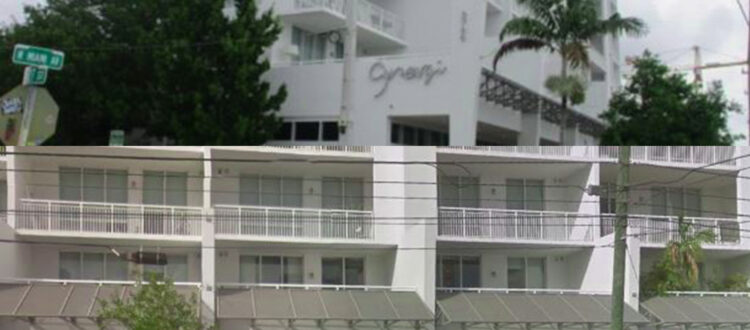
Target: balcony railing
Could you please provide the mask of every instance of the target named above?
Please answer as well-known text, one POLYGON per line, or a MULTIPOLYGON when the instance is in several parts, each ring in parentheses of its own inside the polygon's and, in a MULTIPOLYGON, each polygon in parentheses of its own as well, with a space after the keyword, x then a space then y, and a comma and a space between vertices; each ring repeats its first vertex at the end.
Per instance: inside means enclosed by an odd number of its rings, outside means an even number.
MULTIPOLYGON (((679 218, 674 216, 636 215, 628 215, 628 226, 637 229, 638 233, 634 234, 644 243, 649 244, 662 244, 679 239, 679 218)), ((714 233, 714 241, 711 245, 735 245, 740 244, 741 239, 739 223, 736 219, 709 218, 697 217, 684 217, 684 223, 690 225, 689 233, 693 234, 704 231, 708 231, 714 233)), ((602 215, 601 232, 602 236, 609 235, 613 232, 614 216, 613 214, 602 215)))
POLYGON ((565 157, 574 156, 573 147, 567 146, 453 146, 449 147, 442 147, 443 149, 452 150, 481 151, 514 154, 524 154, 555 157, 565 157))
POLYGON ((101 233, 143 235, 189 236, 201 236, 202 208, 169 206, 124 204, 51 200, 23 199, 20 203, 20 212, 16 215, 17 229, 53 232, 76 233, 101 233))
POLYGON ((573 213, 546 211, 533 211, 465 208, 440 207, 440 215, 438 236, 445 237, 484 240, 515 240, 554 241, 563 242, 568 241, 589 242, 593 241, 596 225, 596 218, 589 215, 573 213))
POLYGON ((251 206, 235 206, 221 205, 215 207, 216 223, 216 233, 225 235, 291 238, 341 239, 364 240, 373 239, 372 212, 364 211, 315 209, 251 206))
MULTIPOLYGON (((735 147, 697 146, 642 146, 631 148, 631 160, 636 161, 670 162, 677 163, 700 164, 711 164, 720 163, 721 166, 735 166, 737 162, 733 159, 735 152, 735 147)), ((599 157, 603 159, 617 159, 619 154, 619 147, 599 147, 599 157)))
MULTIPOLYGON (((403 40, 405 23, 399 16, 392 12, 365 0, 358 0, 356 16, 358 22, 373 29, 403 40)), ((303 10, 319 8, 327 9, 342 15, 346 15, 344 0, 294 0, 294 8, 298 10, 303 10)))
POLYGON ((274 151, 272 150, 289 151, 318 152, 332 152, 353 153, 357 153, 368 154, 372 153, 372 148, 369 146, 338 146, 334 145, 326 146, 291 146, 276 145, 272 146, 267 146, 251 147, 253 148, 257 148, 261 150, 267 150, 274 151))

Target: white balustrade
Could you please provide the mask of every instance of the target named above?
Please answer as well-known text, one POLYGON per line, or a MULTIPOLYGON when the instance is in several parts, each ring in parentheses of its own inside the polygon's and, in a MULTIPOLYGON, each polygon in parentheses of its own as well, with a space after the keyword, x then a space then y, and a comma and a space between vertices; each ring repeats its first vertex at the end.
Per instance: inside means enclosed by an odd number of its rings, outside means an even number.
MULTIPOLYGON (((679 218, 675 216, 635 215, 628 215, 628 226, 638 231, 634 233, 643 243, 652 244, 662 244, 679 239, 679 218)), ((683 217, 684 223, 690 226, 689 233, 692 235, 699 232, 706 231, 713 233, 714 237, 714 242, 710 245, 735 245, 740 244, 741 240, 739 222, 733 219, 694 217, 683 217)), ((608 235, 613 232, 614 219, 615 215, 611 214, 602 215, 601 232, 602 236, 608 235)))

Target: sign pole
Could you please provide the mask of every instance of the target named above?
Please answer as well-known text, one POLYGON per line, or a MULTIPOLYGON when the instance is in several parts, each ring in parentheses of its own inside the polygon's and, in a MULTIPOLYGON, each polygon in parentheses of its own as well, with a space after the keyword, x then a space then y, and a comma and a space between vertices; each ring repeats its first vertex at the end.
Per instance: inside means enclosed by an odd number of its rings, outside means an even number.
POLYGON ((33 113, 35 106, 37 91, 37 87, 33 86, 29 86, 29 91, 24 107, 23 115, 22 124, 20 135, 18 143, 19 146, 26 146, 30 130, 30 127, 33 116, 33 113))

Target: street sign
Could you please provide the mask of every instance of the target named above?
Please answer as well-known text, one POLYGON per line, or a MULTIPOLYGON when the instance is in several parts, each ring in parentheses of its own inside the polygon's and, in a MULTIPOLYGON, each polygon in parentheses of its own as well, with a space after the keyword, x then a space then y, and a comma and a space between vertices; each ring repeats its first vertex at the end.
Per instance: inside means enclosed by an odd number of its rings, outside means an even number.
POLYGON ((110 146, 124 146, 124 131, 122 130, 111 130, 110 134, 109 145, 110 146))
POLYGON ((44 68, 29 66, 25 68, 23 81, 23 85, 44 85, 46 82, 48 74, 48 70, 44 68))
POLYGON ((16 146, 24 140, 24 145, 40 145, 55 133, 58 118, 59 108, 47 90, 41 87, 27 86, 18 86, 0 98, 0 139, 7 146, 16 146), (21 136, 22 130, 25 134, 25 139, 21 136))
POLYGON ((64 53, 56 50, 39 47, 20 44, 16 44, 14 48, 12 60, 15 64, 45 68, 53 70, 62 70, 64 59, 64 53))

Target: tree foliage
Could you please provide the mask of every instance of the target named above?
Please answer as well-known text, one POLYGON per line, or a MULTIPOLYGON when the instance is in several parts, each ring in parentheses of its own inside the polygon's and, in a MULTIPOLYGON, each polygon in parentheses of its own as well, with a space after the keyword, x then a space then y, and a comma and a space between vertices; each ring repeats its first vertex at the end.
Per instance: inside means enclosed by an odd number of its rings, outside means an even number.
POLYGON ((729 114, 740 111, 738 105, 727 100, 720 83, 714 83, 705 92, 698 86, 688 82, 682 74, 674 73, 656 57, 646 51, 643 56, 635 61, 635 73, 623 91, 615 94, 610 102, 609 109, 600 116, 609 126, 602 136, 602 145, 731 145, 740 137, 731 134, 727 125, 729 114))
POLYGON ((667 243, 666 247, 660 259, 646 275, 641 284, 643 298, 665 295, 669 291, 690 291, 699 289, 699 275, 700 269, 699 265, 703 258, 702 244, 714 242, 715 237, 712 231, 701 231, 693 234, 692 225, 683 222, 683 218, 679 216, 678 233, 678 238, 667 243))
POLYGON ((711 291, 722 292, 749 292, 750 290, 748 283, 750 279, 747 275, 740 273, 735 273, 727 276, 722 280, 718 281, 709 281, 709 287, 711 291))
MULTIPOLYGON (((130 136, 145 130, 143 142, 156 138, 167 138, 171 143, 196 145, 259 144, 273 136, 281 123, 275 115, 286 98, 286 92, 283 86, 275 90, 260 78, 271 67, 264 55, 266 48, 274 43, 281 31, 281 24, 271 12, 261 13, 254 0, 234 0, 233 19, 227 19, 225 0, 49 0, 43 5, 25 7, 25 22, 0 28, 0 57, 10 59, 13 44, 21 43, 59 49, 66 53, 65 65, 62 71, 51 71, 47 86, 61 108, 57 132, 50 144, 78 145, 107 144, 110 129, 124 129, 130 136)), ((6 61, 0 61, 0 92, 20 84, 23 68, 6 61)))
POLYGON ((139 283, 139 288, 134 295, 125 299, 115 296, 108 301, 102 300, 97 319, 100 329, 116 328, 122 326, 130 330, 150 330, 154 329, 175 330, 200 330, 204 329, 197 311, 198 306, 198 298, 194 295, 188 299, 179 294, 170 279, 165 282, 157 282, 157 276, 152 276, 147 284, 139 283))
MULTIPOLYGON (((604 19, 600 18, 600 10, 601 2, 596 0, 518 0, 519 4, 526 7, 531 15, 513 18, 504 26, 499 35, 501 46, 495 56, 494 63, 495 69, 502 58, 517 51, 536 51, 545 50, 559 55, 562 61, 561 72, 557 78, 570 87, 568 69, 588 68, 590 63, 589 50, 592 40, 607 35, 618 36, 624 34, 639 35, 645 32, 645 25, 642 20, 632 17, 623 17, 616 13, 604 19)), ((562 98, 563 109, 567 109, 569 99, 575 104, 583 103, 585 96, 585 88, 574 90, 567 88, 547 88, 562 98)), ((548 86, 560 86, 560 84, 548 84, 548 86)))

